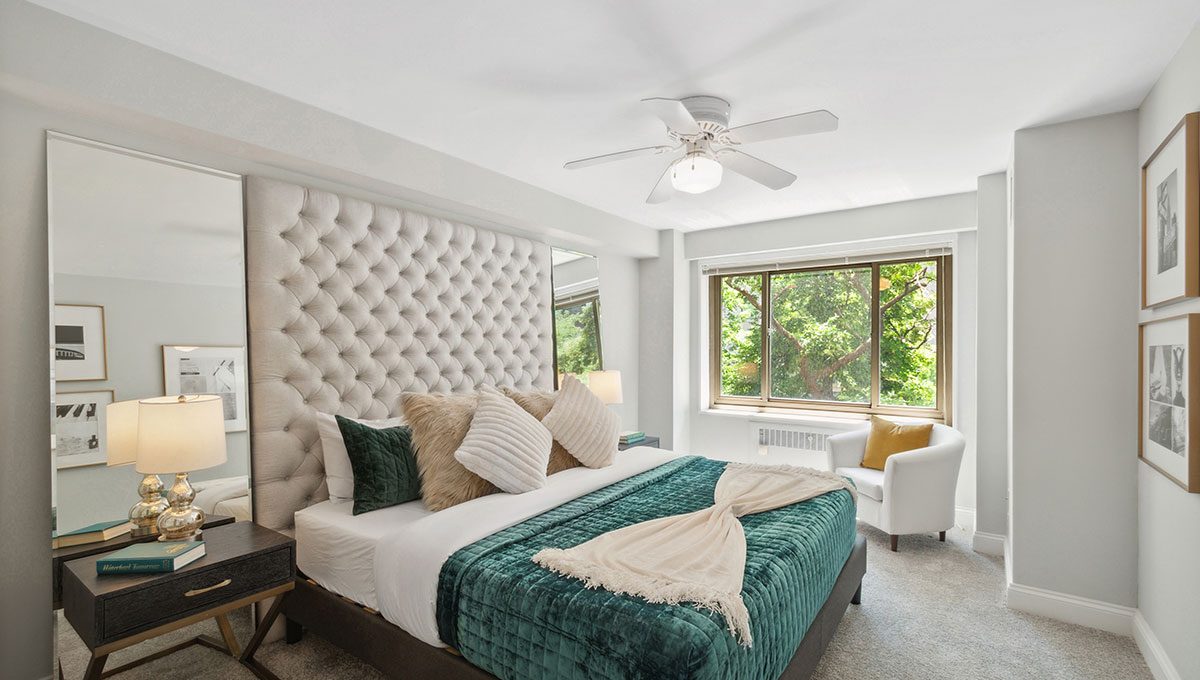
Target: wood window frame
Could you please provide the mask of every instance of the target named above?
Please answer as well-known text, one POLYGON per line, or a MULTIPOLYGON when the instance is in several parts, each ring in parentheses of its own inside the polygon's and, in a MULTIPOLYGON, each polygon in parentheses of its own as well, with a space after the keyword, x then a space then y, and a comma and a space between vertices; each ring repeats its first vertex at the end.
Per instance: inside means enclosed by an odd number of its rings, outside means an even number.
POLYGON ((941 255, 894 258, 883 256, 866 261, 837 265, 828 264, 709 275, 709 408, 732 407, 750 407, 760 411, 813 411, 830 412, 866 418, 872 415, 883 415, 923 418, 947 424, 951 424, 952 408, 952 320, 953 256, 948 254, 941 255), (814 272, 867 268, 871 269, 871 382, 869 403, 858 403, 771 397, 770 349, 771 275, 801 272, 814 272), (880 353, 881 337, 879 279, 880 265, 930 261, 937 261, 937 326, 936 331, 937 355, 936 407, 893 406, 880 403, 880 353), (728 276, 761 276, 762 308, 760 323, 760 397, 729 396, 721 393, 721 282, 728 276))
POLYGON ((598 289, 594 289, 572 295, 566 295, 554 301, 552 313, 552 336, 554 345, 553 350, 554 384, 556 389, 561 388, 558 363, 557 312, 561 309, 591 303, 596 332, 597 359, 600 366, 598 370, 604 370, 604 359, 600 321, 600 294, 598 289))

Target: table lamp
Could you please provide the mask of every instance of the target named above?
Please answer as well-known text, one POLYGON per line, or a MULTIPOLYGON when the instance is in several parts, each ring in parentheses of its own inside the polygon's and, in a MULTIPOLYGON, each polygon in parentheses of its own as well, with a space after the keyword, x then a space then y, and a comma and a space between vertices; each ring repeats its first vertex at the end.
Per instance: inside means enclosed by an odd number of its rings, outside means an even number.
POLYGON ((606 405, 623 404, 623 398, 620 370, 589 371, 587 378, 587 387, 606 405))
MULTIPOLYGON (((129 400, 106 405, 107 466, 117 466, 135 463, 137 454, 139 404, 137 400, 129 400)), ((138 487, 138 495, 142 498, 129 509, 129 520, 134 526, 130 534, 135 537, 148 536, 158 533, 157 518, 168 506, 168 501, 161 495, 165 487, 156 474, 145 474, 138 487)))
POLYGON ((147 399, 138 402, 138 425, 136 470, 144 474, 175 473, 175 480, 167 496, 169 507, 157 517, 159 541, 192 540, 198 536, 206 514, 192 504, 196 495, 188 480, 188 473, 225 463, 227 457, 222 398, 215 395, 181 395, 147 399))

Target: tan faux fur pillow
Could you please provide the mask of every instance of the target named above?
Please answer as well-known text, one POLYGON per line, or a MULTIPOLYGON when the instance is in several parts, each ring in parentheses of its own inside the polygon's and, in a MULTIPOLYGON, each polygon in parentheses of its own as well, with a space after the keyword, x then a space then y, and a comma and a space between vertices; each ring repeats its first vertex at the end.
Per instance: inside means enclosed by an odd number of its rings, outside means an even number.
MULTIPOLYGON (((551 393, 541 392, 520 392, 505 386, 503 393, 540 421, 546 416, 554 405, 555 395, 551 393)), ((554 440, 547 469, 547 475, 583 465, 575 458, 558 442, 554 440)))
POLYGON ((477 395, 458 395, 403 393, 401 397, 405 416, 412 431, 417 465, 421 478, 422 497, 427 509, 437 511, 499 491, 495 486, 468 470, 455 459, 454 455, 468 432, 478 401, 477 395))

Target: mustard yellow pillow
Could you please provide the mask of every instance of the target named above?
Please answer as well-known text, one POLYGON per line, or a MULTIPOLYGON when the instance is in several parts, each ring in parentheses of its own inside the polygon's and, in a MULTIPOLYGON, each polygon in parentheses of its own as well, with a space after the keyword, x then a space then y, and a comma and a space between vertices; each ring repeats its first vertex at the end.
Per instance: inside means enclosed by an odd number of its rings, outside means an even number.
POLYGON ((903 425, 879 417, 873 416, 861 467, 883 470, 887 457, 896 453, 922 448, 928 446, 933 424, 903 425))

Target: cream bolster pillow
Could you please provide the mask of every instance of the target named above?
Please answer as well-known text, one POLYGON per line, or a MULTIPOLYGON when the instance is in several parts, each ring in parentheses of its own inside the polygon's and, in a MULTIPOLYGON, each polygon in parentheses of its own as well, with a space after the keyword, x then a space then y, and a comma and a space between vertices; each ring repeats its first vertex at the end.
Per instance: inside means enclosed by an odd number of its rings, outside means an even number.
POLYGON ((494 388, 486 386, 480 389, 478 402, 469 430, 454 455, 455 459, 467 469, 508 493, 518 494, 545 487, 552 440, 549 430, 514 401, 494 388))
POLYGON ((551 409, 542 420, 542 424, 548 429, 555 440, 584 465, 591 468, 605 467, 613 463, 617 452, 620 425, 619 417, 574 376, 567 375, 551 409))
MULTIPOLYGON (((341 432, 334 415, 318 412, 316 416, 318 432, 323 452, 326 478, 330 499, 334 502, 351 502, 354 498, 354 477, 348 453, 341 432)), ((377 429, 401 426, 406 424, 403 416, 378 420, 352 419, 354 422, 377 429)))

